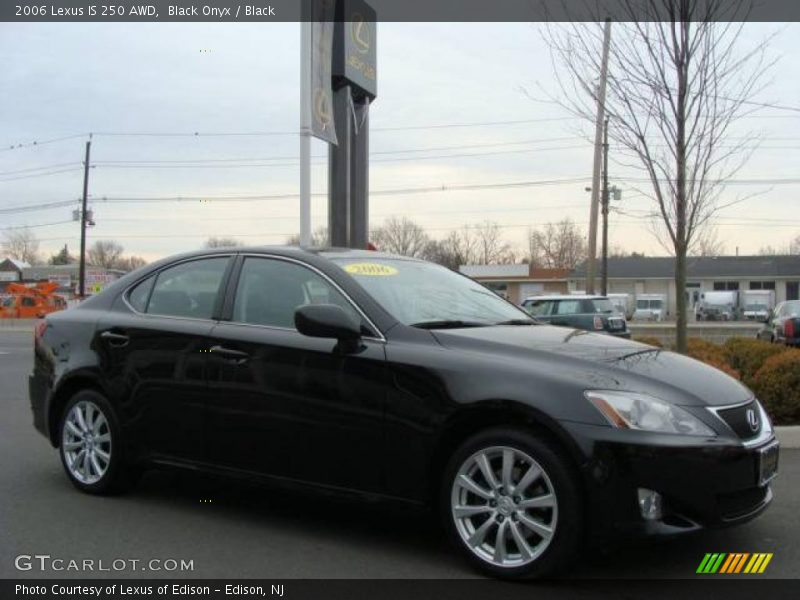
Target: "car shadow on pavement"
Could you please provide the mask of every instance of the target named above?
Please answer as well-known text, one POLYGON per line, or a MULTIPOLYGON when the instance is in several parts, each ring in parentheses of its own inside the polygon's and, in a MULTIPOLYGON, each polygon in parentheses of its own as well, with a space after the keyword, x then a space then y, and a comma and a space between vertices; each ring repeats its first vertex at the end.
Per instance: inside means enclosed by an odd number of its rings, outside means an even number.
MULTIPOLYGON (((248 528, 263 528, 265 535, 281 534, 296 537, 321 538, 332 543, 353 544, 387 554, 400 561, 405 557, 437 566, 430 574, 414 573, 418 577, 472 577, 479 575, 467 566, 452 550, 432 511, 406 508, 382 502, 366 503, 295 491, 279 490, 183 471, 154 471, 146 474, 134 493, 138 500, 145 498, 152 502, 175 507, 189 503, 207 505, 215 517, 247 524, 248 528)), ((697 567, 705 552, 745 550, 738 541, 760 537, 753 534, 754 523, 732 530, 708 531, 670 538, 648 538, 620 541, 608 547, 589 545, 563 577, 569 579, 620 578, 693 578, 697 567)), ((359 575, 342 573, 343 577, 359 575)))

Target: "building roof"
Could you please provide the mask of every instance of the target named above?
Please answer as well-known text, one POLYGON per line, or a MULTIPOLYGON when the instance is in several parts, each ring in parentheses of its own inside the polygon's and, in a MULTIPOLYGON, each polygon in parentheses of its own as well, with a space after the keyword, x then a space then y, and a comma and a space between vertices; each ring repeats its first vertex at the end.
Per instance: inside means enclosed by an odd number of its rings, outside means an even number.
POLYGON ((31 267, 28 263, 9 257, 6 258, 0 261, 0 267, 4 270, 15 269, 20 272, 24 267, 25 268, 31 267))
POLYGON ((570 274, 570 269, 557 269, 537 268, 531 264, 506 264, 504 265, 461 265, 458 270, 467 276, 481 280, 514 281, 529 281, 533 280, 540 281, 566 280, 570 274))
MULTIPOLYGON (((800 255, 782 255, 780 256, 738 256, 692 257, 687 258, 687 277, 692 278, 771 278, 800 277, 800 255)), ((609 257, 608 262, 608 273, 610 278, 674 278, 675 257, 609 257)), ((584 278, 586 274, 586 264, 584 261, 570 274, 570 278, 584 278)))

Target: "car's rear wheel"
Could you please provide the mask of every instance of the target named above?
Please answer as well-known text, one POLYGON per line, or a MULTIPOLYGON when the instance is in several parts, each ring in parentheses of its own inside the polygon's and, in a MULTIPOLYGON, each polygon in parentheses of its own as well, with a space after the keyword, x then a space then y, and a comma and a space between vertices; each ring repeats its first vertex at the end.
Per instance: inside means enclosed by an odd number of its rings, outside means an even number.
POLYGON ((446 470, 441 501, 446 528, 454 542, 475 566, 495 576, 513 578, 546 576, 564 566, 577 552, 581 534, 581 515, 579 485, 571 467, 558 454, 550 444, 526 432, 514 429, 494 429, 481 433, 466 441, 454 454, 446 470))
POLYGON ((135 482, 138 472, 125 463, 120 431, 112 407, 105 397, 94 391, 84 390, 72 397, 65 407, 60 423, 60 454, 64 468, 71 482, 82 491, 98 494, 121 492, 126 489, 135 482))

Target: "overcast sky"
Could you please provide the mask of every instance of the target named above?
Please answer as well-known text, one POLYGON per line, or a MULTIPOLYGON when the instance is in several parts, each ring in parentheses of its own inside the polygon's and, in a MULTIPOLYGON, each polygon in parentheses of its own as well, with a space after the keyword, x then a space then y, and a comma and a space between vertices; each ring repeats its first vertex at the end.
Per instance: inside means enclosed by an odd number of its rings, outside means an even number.
MULTIPOLYGON (((89 194, 97 225, 89 231, 89 240, 116 239, 131 253, 150 259, 200 246, 208 236, 234 236, 246 243, 281 243, 298 229, 298 200, 291 197, 245 201, 115 202, 120 199, 185 196, 292 195, 298 191, 299 24, 0 24, 0 228, 33 225, 47 255, 68 243, 72 253, 78 249, 79 224, 70 222, 73 205, 4 215, 3 208, 79 199, 85 135, 45 144, 31 144, 94 131, 89 194), (271 135, 180 136, 111 134, 190 134, 194 132, 271 135)), ((539 86, 556 93, 550 58, 537 24, 470 24, 380 23, 378 33, 378 97, 371 109, 371 226, 391 215, 409 215, 439 238, 459 226, 489 219, 502 225, 507 238, 522 248, 527 229, 568 217, 586 229, 589 196, 584 190, 591 174, 592 148, 580 134, 589 130, 556 105, 532 100, 524 90, 542 98, 539 86), (375 192, 415 188, 557 180, 582 180, 555 185, 461 191, 383 194, 375 192)), ((800 184, 731 185, 722 200, 758 194, 724 211, 715 222, 728 252, 755 253, 764 245, 783 246, 800 231, 797 203, 800 184)), ((742 122, 736 133, 759 132, 765 141, 736 179, 798 178, 800 142, 800 112, 764 108, 742 122)), ((757 100, 800 107, 800 26, 759 24, 748 26, 743 44, 750 45, 772 31, 779 32, 769 51, 778 60, 772 84, 757 100)), ((620 208, 611 218, 610 243, 652 255, 665 253, 640 215, 652 208, 649 199, 624 190, 620 208)), ((327 224, 326 147, 313 141, 313 226, 327 224)), ((611 182, 628 191, 630 172, 611 165, 611 182)))

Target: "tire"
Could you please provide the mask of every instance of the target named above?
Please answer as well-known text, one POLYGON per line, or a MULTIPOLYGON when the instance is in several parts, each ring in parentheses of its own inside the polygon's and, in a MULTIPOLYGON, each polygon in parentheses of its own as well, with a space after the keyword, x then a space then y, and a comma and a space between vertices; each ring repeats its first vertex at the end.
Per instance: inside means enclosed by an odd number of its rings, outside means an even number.
POLYGON ((452 542, 473 566, 494 577, 513 579, 542 577, 554 574, 569 564, 577 555, 583 533, 582 520, 583 514, 579 479, 572 465, 559 456, 559 452, 552 444, 528 431, 507 427, 487 430, 468 439, 454 452, 445 470, 440 493, 440 511, 446 531, 452 542), (484 474, 488 467, 498 488, 488 493, 489 480, 484 474), (512 465, 508 479, 504 475, 506 463, 512 465), (498 535, 502 535, 501 551, 498 547, 498 535))
POLYGON ((99 393, 91 390, 84 390, 75 394, 65 406, 59 424, 59 452, 64 469, 71 482, 80 490, 88 493, 101 495, 118 493, 128 490, 138 479, 140 470, 127 464, 125 460, 120 428, 114 411, 107 399, 99 393))

